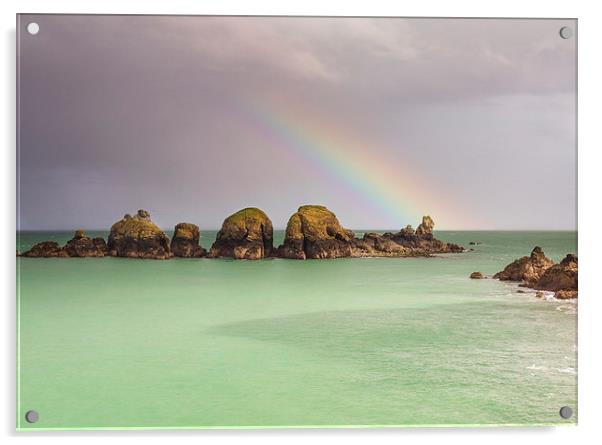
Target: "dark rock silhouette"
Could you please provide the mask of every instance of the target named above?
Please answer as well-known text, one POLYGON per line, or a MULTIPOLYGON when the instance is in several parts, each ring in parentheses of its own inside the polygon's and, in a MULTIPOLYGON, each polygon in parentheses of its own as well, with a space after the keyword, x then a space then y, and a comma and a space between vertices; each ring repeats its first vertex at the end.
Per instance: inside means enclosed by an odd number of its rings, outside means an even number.
POLYGON ((470 277, 472 279, 483 279, 484 277, 482 273, 477 271, 472 273, 471 272, 470 277))

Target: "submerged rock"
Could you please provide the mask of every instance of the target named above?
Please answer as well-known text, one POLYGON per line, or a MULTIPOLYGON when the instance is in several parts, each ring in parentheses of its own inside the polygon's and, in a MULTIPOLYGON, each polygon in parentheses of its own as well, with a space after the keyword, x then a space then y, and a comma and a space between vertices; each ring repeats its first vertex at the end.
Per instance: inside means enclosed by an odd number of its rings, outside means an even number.
POLYGON ((109 254, 113 256, 134 258, 155 259, 167 259, 171 257, 171 253, 169 243, 169 239, 162 230, 151 221, 149 213, 144 210, 140 210, 133 216, 126 214, 123 219, 115 223, 111 228, 108 240, 108 246, 109 254))
POLYGON ((434 238, 433 231, 435 224, 433 220, 429 215, 425 215, 421 223, 415 231, 408 225, 403 229, 396 233, 385 233, 383 236, 392 240, 398 244, 404 247, 424 252, 425 254, 444 253, 459 253, 464 251, 463 247, 456 244, 443 242, 434 238))
POLYGON ((484 277, 482 273, 477 271, 474 272, 470 274, 470 276, 471 279, 483 279, 484 277))
POLYGON ((297 259, 318 259, 347 257, 351 256, 352 251, 351 247, 354 236, 353 232, 342 227, 334 213, 323 206, 315 205, 306 205, 299 207, 297 212, 290 217, 286 229, 284 243, 278 249, 279 255, 284 258, 297 259))
POLYGON ((560 290, 555 293, 554 296, 557 299, 563 300, 566 299, 573 299, 578 298, 578 291, 576 290, 560 290))
POLYGON ((104 239, 99 237, 93 238, 88 237, 83 230, 76 230, 73 238, 65 245, 64 249, 70 257, 103 257, 108 255, 108 248, 104 239))
POLYGON ((516 260, 505 267, 503 271, 497 273, 492 277, 504 281, 522 281, 526 287, 532 287, 539 280, 546 270, 554 265, 553 261, 546 257, 541 247, 537 246, 532 250, 530 256, 526 256, 516 260))
POLYGON ((565 258, 558 264, 552 266, 547 269, 536 282, 533 287, 538 290, 542 290, 553 291, 560 294, 562 298, 576 298, 578 287, 578 259, 576 255, 572 254, 567 254, 565 258), (565 296, 568 295, 573 295, 574 292, 574 296, 565 296))
POLYGON ((209 256, 213 258, 222 257, 226 257, 238 259, 259 259, 271 256, 273 248, 273 229, 272 222, 264 212, 257 208, 245 208, 235 213, 224 220, 222 227, 218 233, 216 239, 210 250, 209 256))
POLYGON ((58 257, 69 257, 69 255, 64 248, 60 246, 57 242, 51 241, 45 241, 36 244, 29 250, 21 254, 20 256, 25 257, 41 257, 45 258, 58 257))
POLYGON ((190 223, 180 223, 175 226, 173 235, 170 246, 173 256, 188 258, 195 258, 202 257, 206 254, 206 250, 201 247, 199 243, 200 237, 200 230, 198 226, 190 223))

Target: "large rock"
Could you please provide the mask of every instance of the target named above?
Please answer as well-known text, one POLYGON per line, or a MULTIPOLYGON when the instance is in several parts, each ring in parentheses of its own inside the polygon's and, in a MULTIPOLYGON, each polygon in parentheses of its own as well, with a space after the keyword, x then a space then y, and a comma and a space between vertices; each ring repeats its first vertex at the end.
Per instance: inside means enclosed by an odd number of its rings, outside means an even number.
POLYGON ((334 213, 323 206, 315 205, 306 205, 299 207, 297 212, 290 217, 287 226, 283 245, 279 247, 278 252, 281 257, 293 259, 318 259, 347 257, 351 256, 352 251, 351 247, 354 236, 353 232, 342 227, 334 213))
POLYGON ((217 234, 216 240, 213 244, 210 250, 209 256, 214 258, 221 257, 226 257, 238 259, 259 259, 271 256, 273 248, 273 228, 272 223, 266 214, 261 210, 257 208, 245 208, 235 213, 224 220, 221 230, 217 234))
POLYGON ((162 230, 151 221, 149 213, 144 210, 140 210, 133 216, 126 214, 123 219, 115 223, 111 228, 108 240, 108 246, 109 254, 113 256, 134 258, 155 259, 166 259, 171 257, 171 253, 169 243, 169 239, 162 230))
POLYGON ((456 244, 444 242, 434 238, 433 231, 435 224, 433 219, 427 215, 422 217, 422 221, 415 231, 410 224, 396 233, 385 233, 383 236, 392 240, 403 247, 428 254, 443 253, 459 253, 464 251, 463 247, 456 244))
POLYGON ((70 257, 103 257, 108 255, 108 248, 104 239, 99 237, 93 238, 86 236, 84 230, 76 230, 73 238, 65 245, 64 249, 70 257))
POLYGON ((56 257, 69 257, 69 255, 64 248, 60 246, 57 242, 51 241, 45 241, 36 244, 29 250, 21 254, 20 256, 25 257, 41 257, 45 258, 56 257))
POLYGON ((530 256, 526 256, 516 260, 504 268, 504 270, 495 274, 494 278, 505 281, 522 281, 528 287, 532 287, 543 275, 545 271, 554 265, 553 261, 546 257, 541 247, 537 246, 532 250, 530 256))
POLYGON ((190 223, 180 223, 175 226, 173 235, 170 246, 173 256, 188 258, 194 258, 203 257, 207 252, 199 245, 200 235, 200 230, 198 226, 190 223))
POLYGON ((557 293, 557 298, 576 298, 578 287, 578 259, 576 255, 572 254, 568 254, 560 263, 552 266, 547 269, 536 282, 533 287, 538 290, 542 290, 553 291, 557 293))

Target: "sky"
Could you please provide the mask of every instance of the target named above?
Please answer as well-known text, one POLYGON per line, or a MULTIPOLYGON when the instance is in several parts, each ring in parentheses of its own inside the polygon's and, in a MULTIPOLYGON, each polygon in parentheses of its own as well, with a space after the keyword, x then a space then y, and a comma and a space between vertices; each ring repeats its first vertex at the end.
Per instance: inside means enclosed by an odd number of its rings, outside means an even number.
POLYGON ((354 229, 395 229, 419 223, 422 215, 430 214, 439 230, 576 230, 576 38, 561 39, 560 27, 577 25, 573 20, 137 16, 22 15, 18 27, 18 229, 27 230, 107 229, 125 214, 146 208, 158 225, 168 230, 180 222, 192 222, 207 230, 217 229, 228 215, 244 207, 259 207, 267 213, 278 230, 302 204, 326 204, 346 227, 354 229), (41 26, 38 35, 29 35, 24 28, 33 20, 41 26))

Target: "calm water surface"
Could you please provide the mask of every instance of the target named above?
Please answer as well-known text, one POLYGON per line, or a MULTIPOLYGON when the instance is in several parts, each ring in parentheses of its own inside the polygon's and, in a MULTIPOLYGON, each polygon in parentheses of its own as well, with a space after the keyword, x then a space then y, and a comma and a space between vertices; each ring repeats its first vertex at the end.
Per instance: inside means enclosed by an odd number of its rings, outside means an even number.
MULTIPOLYGON (((492 280, 469 280, 468 275, 475 270, 491 275, 539 244, 555 262, 576 249, 576 232, 437 232, 438 238, 468 246, 469 241, 480 241, 473 252, 429 258, 395 259, 344 259, 317 261, 273 260, 254 261, 175 259, 166 261, 119 259, 18 259, 19 359, 18 418, 31 408, 41 413, 39 423, 29 425, 20 419, 20 428, 166 427, 341 425, 521 424, 574 422, 560 420, 557 410, 565 404, 576 408, 576 303, 537 300, 532 293, 517 293, 517 286, 492 280)), ((21 233, 17 242, 21 251, 42 240, 68 241, 73 233, 21 233)), ((201 243, 207 248, 215 238, 215 232, 205 232, 201 243)))

